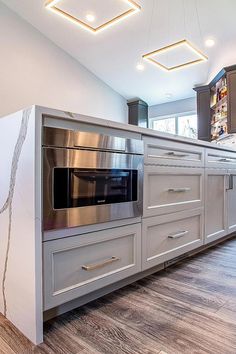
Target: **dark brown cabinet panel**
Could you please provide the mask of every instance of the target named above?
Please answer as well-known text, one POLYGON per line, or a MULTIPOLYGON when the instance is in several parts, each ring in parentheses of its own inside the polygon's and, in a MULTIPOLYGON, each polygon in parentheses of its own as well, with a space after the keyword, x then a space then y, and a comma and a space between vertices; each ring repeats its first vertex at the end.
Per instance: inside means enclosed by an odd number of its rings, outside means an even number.
POLYGON ((198 139, 208 141, 210 140, 210 104, 209 106, 210 98, 210 93, 209 86, 204 86, 200 88, 196 88, 195 90, 197 93, 197 105, 198 125, 198 139))
POLYGON ((227 78, 228 92, 228 117, 230 118, 228 121, 229 132, 232 133, 236 133, 236 70, 235 70, 227 73, 226 78, 227 78))
POLYGON ((128 120, 129 124, 135 125, 143 127, 148 128, 148 104, 145 102, 141 100, 137 100, 135 101, 129 102, 127 103, 129 108, 129 118, 128 120))

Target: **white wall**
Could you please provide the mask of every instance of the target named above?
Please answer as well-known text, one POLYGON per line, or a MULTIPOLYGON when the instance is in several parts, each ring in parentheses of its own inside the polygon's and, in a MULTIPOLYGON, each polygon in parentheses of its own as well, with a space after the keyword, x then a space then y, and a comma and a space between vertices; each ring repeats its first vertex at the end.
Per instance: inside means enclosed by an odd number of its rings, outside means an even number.
POLYGON ((11 11, 4 5, 0 2, 0 117, 27 106, 35 104, 98 117, 123 122, 127 122, 127 109, 126 100, 49 40, 38 31, 11 11))
POLYGON ((180 100, 152 106, 149 107, 149 118, 154 118, 163 116, 172 115, 177 113, 181 113, 195 111, 197 110, 196 103, 196 97, 193 97, 189 98, 180 100))

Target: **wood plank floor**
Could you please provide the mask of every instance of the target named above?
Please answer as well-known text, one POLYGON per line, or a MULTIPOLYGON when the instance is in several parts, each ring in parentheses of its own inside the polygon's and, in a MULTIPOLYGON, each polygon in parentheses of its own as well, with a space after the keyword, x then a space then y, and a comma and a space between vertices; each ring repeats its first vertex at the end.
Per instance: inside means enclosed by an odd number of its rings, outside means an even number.
POLYGON ((200 254, 160 272, 139 281, 78 309, 45 323, 45 341, 42 345, 35 347, 23 336, 1 315, 0 320, 0 353, 9 354, 41 353, 48 354, 56 353, 61 354, 119 354, 123 353, 132 354, 150 354, 158 353, 177 354, 181 353, 194 354, 212 353, 217 354, 236 354, 236 239, 231 239, 200 254))

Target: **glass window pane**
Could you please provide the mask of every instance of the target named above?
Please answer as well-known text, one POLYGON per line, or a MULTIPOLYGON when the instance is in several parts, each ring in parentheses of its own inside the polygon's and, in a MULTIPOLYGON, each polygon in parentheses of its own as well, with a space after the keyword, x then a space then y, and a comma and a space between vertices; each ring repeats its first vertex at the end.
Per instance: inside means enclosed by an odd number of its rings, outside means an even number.
POLYGON ((176 133, 175 121, 175 117, 170 117, 172 118, 167 118, 153 121, 153 129, 163 132, 174 134, 176 133))
POLYGON ((197 139, 197 115, 196 114, 192 115, 182 116, 178 117, 178 135, 179 135, 195 139, 197 139))

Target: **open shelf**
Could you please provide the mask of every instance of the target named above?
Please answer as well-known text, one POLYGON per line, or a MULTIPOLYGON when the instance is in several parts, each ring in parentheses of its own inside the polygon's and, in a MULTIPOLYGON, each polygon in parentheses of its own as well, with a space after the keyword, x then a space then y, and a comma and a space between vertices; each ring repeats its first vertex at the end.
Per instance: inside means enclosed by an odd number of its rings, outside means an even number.
POLYGON ((227 104, 227 96, 224 97, 212 106, 210 108, 214 110, 221 107, 222 105, 227 104))
POLYGON ((211 87, 210 94, 210 103, 211 125, 211 140, 219 139, 221 135, 227 134, 228 130, 228 121, 227 117, 228 113, 227 102, 227 85, 226 76, 224 75, 211 87))
POLYGON ((227 67, 222 68, 220 72, 206 85, 195 87, 194 89, 197 93, 197 104, 198 126, 198 139, 202 140, 211 141, 218 136, 218 139, 229 134, 236 134, 236 65, 232 65, 227 67), (224 129, 224 134, 222 134, 222 129, 224 129))

